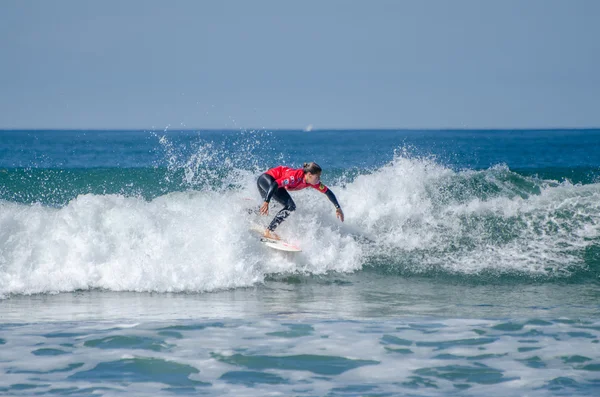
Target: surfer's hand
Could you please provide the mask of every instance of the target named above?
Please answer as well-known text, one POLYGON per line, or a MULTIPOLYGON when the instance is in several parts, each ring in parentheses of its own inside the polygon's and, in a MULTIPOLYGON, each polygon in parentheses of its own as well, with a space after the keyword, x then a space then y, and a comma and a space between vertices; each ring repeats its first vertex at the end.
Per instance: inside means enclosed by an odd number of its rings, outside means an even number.
POLYGON ((268 215, 269 205, 269 203, 268 202, 264 202, 260 208, 260 214, 263 215, 268 215))
POLYGON ((342 210, 340 209, 342 208, 337 208, 336 211, 336 217, 340 219, 342 223, 343 221, 344 223, 344 215, 342 210))

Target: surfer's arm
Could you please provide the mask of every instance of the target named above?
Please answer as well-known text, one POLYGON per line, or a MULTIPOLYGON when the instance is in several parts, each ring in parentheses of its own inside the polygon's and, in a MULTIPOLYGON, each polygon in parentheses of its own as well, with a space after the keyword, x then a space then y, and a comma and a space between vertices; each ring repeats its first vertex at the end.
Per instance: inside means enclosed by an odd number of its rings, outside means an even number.
POLYGON ((259 212, 263 215, 268 215, 269 211, 269 203, 274 193, 278 188, 278 184, 274 179, 269 186, 266 195, 264 199, 264 202, 261 206, 259 212))
POLYGON ((333 192, 329 189, 326 189, 328 190, 324 193, 328 198, 334 205, 336 209, 336 210, 341 208, 333 192))
POLYGON ((344 215, 342 210, 335 196, 331 190, 327 189, 324 194, 328 197, 328 198, 334 205, 336 209, 336 217, 340 219, 343 223, 344 219, 344 215))
POLYGON ((273 195, 278 188, 279 186, 277 181, 273 179, 273 180, 269 186, 265 197, 264 200, 265 203, 269 203, 273 195))
POLYGON ((322 183, 321 183, 317 185, 308 185, 329 197, 328 198, 334 205, 336 209, 336 210, 341 208, 334 194, 327 186, 322 183))

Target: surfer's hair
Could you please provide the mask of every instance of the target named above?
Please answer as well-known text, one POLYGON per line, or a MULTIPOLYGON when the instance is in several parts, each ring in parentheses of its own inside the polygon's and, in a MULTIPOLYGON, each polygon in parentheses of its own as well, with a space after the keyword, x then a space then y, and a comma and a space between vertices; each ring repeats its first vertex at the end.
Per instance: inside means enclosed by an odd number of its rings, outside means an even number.
POLYGON ((304 163, 303 165, 303 169, 304 173, 319 174, 322 172, 322 168, 316 163, 314 162, 310 162, 308 163, 304 163))

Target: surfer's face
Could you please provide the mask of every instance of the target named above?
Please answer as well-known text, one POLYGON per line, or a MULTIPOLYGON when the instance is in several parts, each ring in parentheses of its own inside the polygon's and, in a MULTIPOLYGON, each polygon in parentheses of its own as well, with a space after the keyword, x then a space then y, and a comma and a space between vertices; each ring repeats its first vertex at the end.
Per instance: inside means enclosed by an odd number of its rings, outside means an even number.
POLYGON ((309 172, 305 174, 305 181, 309 184, 310 184, 314 185, 319 183, 320 181, 320 174, 313 174, 309 172))

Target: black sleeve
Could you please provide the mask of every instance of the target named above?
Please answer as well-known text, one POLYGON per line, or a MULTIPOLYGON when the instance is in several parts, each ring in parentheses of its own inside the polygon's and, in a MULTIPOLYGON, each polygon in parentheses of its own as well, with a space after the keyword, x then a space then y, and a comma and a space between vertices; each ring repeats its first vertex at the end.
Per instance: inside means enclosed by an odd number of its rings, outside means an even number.
POLYGON ((338 208, 339 210, 340 206, 333 192, 329 189, 325 192, 325 194, 328 198, 334 205, 337 210, 338 208))
POLYGON ((268 203, 269 203, 274 193, 278 188, 278 185, 274 178, 270 185, 265 198, 264 201, 268 203))

